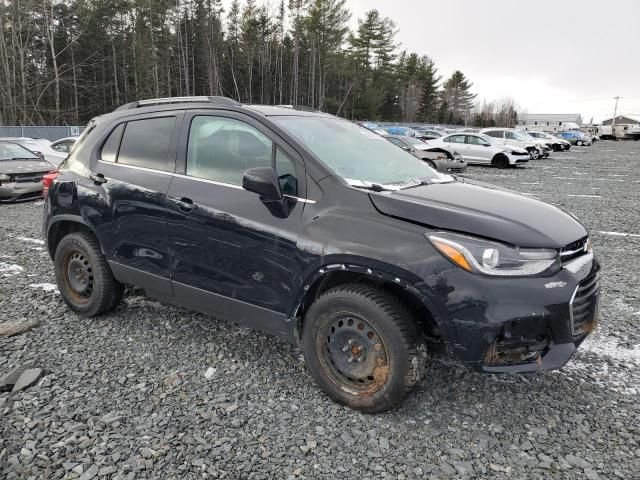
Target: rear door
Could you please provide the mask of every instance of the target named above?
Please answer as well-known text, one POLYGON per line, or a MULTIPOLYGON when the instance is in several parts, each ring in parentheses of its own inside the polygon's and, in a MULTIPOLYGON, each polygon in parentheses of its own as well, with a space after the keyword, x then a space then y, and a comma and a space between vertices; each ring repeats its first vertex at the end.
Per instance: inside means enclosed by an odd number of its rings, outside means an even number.
POLYGON ((171 295, 169 252, 167 229, 167 193, 175 165, 176 146, 182 113, 171 112, 142 116, 129 117, 114 125, 103 139, 90 178, 100 199, 95 214, 100 216, 97 234, 116 278, 149 290, 166 295, 171 295))
POLYGON ((304 266, 297 251, 297 243, 304 203, 305 188, 303 160, 295 151, 261 123, 249 116, 234 112, 213 112, 209 111, 187 113, 181 135, 177 170, 169 190, 169 234, 174 295, 179 302, 244 325, 280 334, 290 333, 291 329, 285 319, 292 293, 300 283, 304 266), (241 185, 243 172, 251 167, 275 166, 280 179, 282 192, 287 196, 281 205, 287 208, 282 210, 262 201, 257 194, 244 190, 241 185))

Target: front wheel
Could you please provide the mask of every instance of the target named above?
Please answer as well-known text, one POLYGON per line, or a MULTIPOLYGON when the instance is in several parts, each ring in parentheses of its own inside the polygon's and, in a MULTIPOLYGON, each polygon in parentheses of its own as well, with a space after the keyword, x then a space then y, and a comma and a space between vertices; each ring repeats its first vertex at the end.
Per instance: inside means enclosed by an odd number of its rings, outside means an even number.
POLYGON ((311 307, 305 317, 302 336, 304 358, 311 375, 325 393, 335 401, 368 413, 382 412, 398 405, 420 380, 424 370, 425 354, 424 344, 416 329, 414 318, 403 304, 387 292, 365 285, 344 285, 332 289, 321 295, 311 307))
POLYGON ((54 257, 54 265, 56 281, 61 295, 63 299, 71 309, 86 317, 91 317, 105 313, 113 309, 119 302, 123 293, 123 285, 116 281, 95 237, 88 232, 76 232, 64 236, 57 246, 54 257))
POLYGON ((534 149, 530 150, 530 156, 532 160, 536 160, 540 158, 540 153, 537 149, 534 149))
POLYGON ((576 142, 577 147, 578 146, 583 146, 583 142, 579 140, 576 142))
POLYGON ((501 153, 498 153, 492 160, 492 165, 498 168, 504 169, 509 167, 510 165, 509 160, 507 156, 501 153))

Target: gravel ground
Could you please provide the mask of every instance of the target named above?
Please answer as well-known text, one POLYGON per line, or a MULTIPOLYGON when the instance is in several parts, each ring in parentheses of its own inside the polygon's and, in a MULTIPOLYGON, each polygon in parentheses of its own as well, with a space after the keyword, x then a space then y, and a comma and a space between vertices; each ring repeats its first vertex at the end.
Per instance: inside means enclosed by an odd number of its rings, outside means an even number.
POLYGON ((471 166, 467 176, 514 189, 568 209, 580 217, 592 232, 595 248, 604 266, 600 327, 562 371, 523 376, 497 376, 472 373, 450 361, 430 359, 427 376, 399 410, 375 416, 364 415, 331 403, 306 374, 300 351, 279 339, 225 325, 211 318, 151 301, 132 290, 112 315, 84 321, 66 309, 55 289, 51 263, 40 240, 41 202, 0 206, 0 321, 39 321, 39 325, 21 335, 0 339, 0 375, 19 365, 34 365, 52 372, 32 388, 16 394, 0 393, 0 478, 345 478, 589 478, 640 478, 640 299, 637 264, 640 260, 639 183, 640 142, 601 142, 592 147, 577 148, 511 171, 471 166))

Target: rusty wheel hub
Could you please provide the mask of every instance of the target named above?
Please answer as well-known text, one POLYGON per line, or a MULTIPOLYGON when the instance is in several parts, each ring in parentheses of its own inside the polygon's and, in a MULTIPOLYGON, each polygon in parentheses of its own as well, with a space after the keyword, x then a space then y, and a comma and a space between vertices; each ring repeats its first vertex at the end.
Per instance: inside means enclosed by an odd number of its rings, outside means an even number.
POLYGON ((349 389, 372 393, 382 387, 386 381, 388 370, 388 364, 387 352, 382 339, 376 330, 366 320, 353 316, 340 316, 327 323, 321 334, 324 339, 324 346, 322 352, 325 368, 335 382, 340 385, 345 384, 349 389))

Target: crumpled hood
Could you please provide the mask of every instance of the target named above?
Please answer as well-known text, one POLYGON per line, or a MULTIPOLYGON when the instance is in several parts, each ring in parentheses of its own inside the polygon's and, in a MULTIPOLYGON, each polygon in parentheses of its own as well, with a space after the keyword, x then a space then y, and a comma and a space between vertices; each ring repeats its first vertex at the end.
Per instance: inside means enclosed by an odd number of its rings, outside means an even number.
POLYGON ((51 163, 41 160, 35 159, 33 160, 0 160, 0 173, 8 174, 42 172, 47 172, 56 169, 51 163))
POLYGON ((587 232, 583 225, 569 214, 549 204, 503 189, 486 184, 476 183, 465 180, 442 184, 434 184, 407 189, 390 193, 370 193, 370 197, 376 209, 384 214, 406 220, 423 224, 427 227, 466 233, 493 239, 521 247, 544 248, 561 248, 586 236, 587 232))

